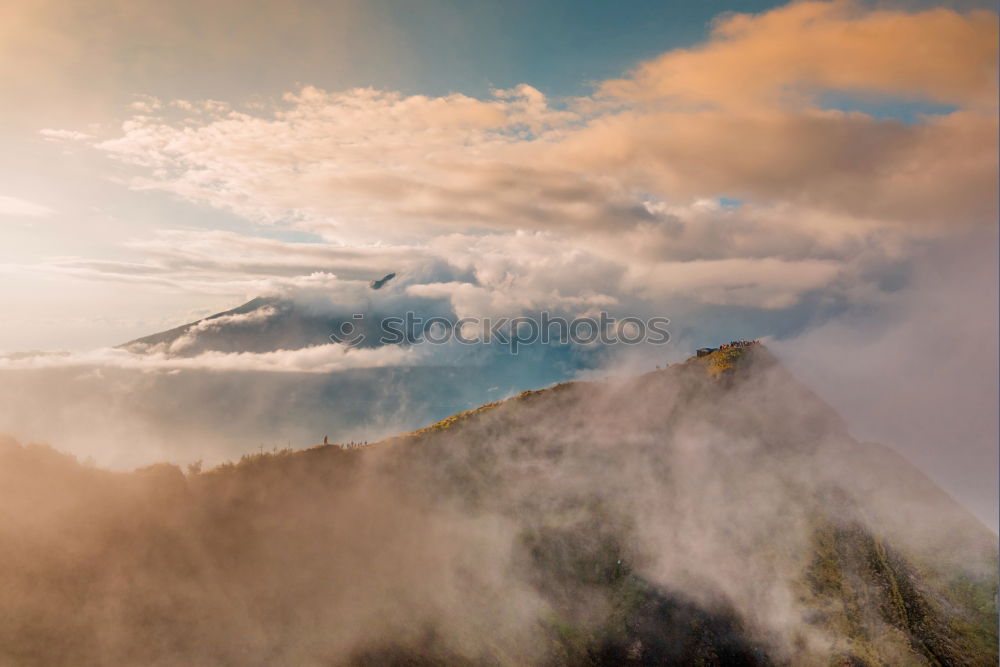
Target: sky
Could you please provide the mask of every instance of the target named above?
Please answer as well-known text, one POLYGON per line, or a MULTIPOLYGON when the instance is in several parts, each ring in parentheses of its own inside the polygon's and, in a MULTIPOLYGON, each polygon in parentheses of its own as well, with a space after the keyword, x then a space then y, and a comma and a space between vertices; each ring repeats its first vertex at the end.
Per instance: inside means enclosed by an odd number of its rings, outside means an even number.
MULTIPOLYGON (((982 516, 995 517, 996 424, 997 16, 990 4, 913 2, 526 2, 394 1, 176 3, 44 0, 0 3, 0 310, 0 353, 60 349, 83 355, 234 306, 263 293, 340 295, 394 270, 407 297, 446 299, 458 316, 509 315, 544 309, 575 315, 604 310, 672 319, 675 358, 725 337, 764 337, 865 435, 900 447, 949 489, 980 488, 965 499, 982 516)), ((370 363, 398 363, 389 353, 370 363)))

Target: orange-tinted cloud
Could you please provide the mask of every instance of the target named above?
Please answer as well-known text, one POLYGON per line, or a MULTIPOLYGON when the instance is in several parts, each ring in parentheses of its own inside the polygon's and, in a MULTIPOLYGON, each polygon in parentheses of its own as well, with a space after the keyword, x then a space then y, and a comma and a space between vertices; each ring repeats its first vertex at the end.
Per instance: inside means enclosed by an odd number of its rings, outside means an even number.
POLYGON ((615 173, 626 182, 674 201, 719 196, 789 204, 849 215, 872 224, 912 224, 945 226, 994 223, 996 216, 997 133, 996 114, 961 111, 908 125, 895 120, 881 120, 865 114, 811 109, 795 112, 778 109, 740 113, 722 111, 623 113, 602 118, 570 136, 548 153, 552 162, 594 172, 615 173))
POLYGON ((605 95, 634 100, 661 100, 682 105, 709 105, 742 111, 751 106, 800 105, 825 90, 932 101, 961 106, 995 106, 997 94, 997 17, 993 12, 977 11, 961 14, 941 7, 913 13, 896 10, 870 10, 860 3, 847 0, 828 2, 798 2, 757 15, 740 14, 724 15, 715 23, 710 40, 696 48, 672 50, 636 68, 628 78, 605 82, 600 88, 605 95))

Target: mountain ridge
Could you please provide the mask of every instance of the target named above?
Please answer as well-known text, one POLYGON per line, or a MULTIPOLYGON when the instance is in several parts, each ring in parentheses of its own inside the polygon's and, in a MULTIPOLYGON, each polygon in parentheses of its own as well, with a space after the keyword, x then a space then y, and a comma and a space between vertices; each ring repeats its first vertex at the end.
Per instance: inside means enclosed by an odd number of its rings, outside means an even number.
POLYGON ((363 448, 318 447, 296 452, 261 452, 197 475, 166 464, 127 474, 86 469, 60 456, 11 444, 0 448, 0 507, 33 506, 39 529, 0 514, 0 545, 16 555, 0 577, 10 596, 0 601, 0 613, 15 621, 6 628, 7 659, 22 664, 50 664, 60 650, 73 650, 77 664, 221 662, 247 664, 602 664, 987 665, 996 663, 996 537, 927 480, 899 465, 896 457, 853 440, 839 416, 789 374, 765 347, 727 358, 727 367, 717 373, 714 359, 696 358, 633 378, 562 384, 495 402, 363 448), (78 608, 99 599, 115 632, 88 646, 89 625, 67 634, 64 610, 78 608), (46 547, 58 537, 76 557, 65 561, 46 547), (24 586, 30 572, 44 574, 44 595, 24 586), (61 602, 39 617, 38 599, 61 602), (63 641, 44 640, 62 629, 63 641))

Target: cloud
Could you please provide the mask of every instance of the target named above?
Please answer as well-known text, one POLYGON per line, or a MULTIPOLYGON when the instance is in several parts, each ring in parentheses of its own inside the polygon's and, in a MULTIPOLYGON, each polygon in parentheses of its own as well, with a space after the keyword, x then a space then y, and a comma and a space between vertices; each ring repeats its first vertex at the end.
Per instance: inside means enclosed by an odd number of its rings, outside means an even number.
POLYGON ((995 114, 959 111, 911 125, 854 112, 811 109, 798 111, 770 110, 748 113, 724 111, 673 112, 669 111, 623 112, 599 119, 568 137, 550 152, 550 159, 607 174, 615 174, 638 190, 656 193, 673 202, 720 196, 760 202, 779 202, 807 209, 820 209, 832 215, 849 216, 872 227, 890 224, 936 226, 991 224, 996 217, 995 184, 997 170, 995 114))
POLYGON ((898 270, 914 241, 894 229, 870 229, 863 221, 787 206, 724 206, 713 200, 699 200, 688 206, 647 204, 648 220, 614 234, 589 229, 570 236, 558 230, 443 234, 427 240, 393 244, 347 246, 322 242, 296 243, 206 230, 160 230, 151 237, 125 243, 142 261, 129 262, 68 257, 52 259, 42 270, 85 279, 137 285, 147 289, 229 296, 235 304, 260 295, 274 294, 347 306, 370 302, 391 303, 386 311, 422 310, 428 299, 446 300, 457 317, 510 317, 545 310, 575 317, 603 309, 623 316, 639 314, 673 316, 681 312, 681 306, 734 306, 775 311, 795 308, 811 293, 823 293, 827 299, 845 298, 876 304, 883 294, 882 275, 898 270), (399 276, 377 295, 370 288, 370 281, 392 271, 399 276))
POLYGON ((172 355, 192 346, 197 340, 199 335, 204 332, 215 332, 231 326, 251 326, 259 324, 275 316, 278 312, 272 307, 264 307, 245 313, 230 314, 201 320, 193 324, 178 338, 171 343, 166 351, 172 355))
POLYGON ((80 131, 61 129, 57 129, 43 128, 39 132, 46 140, 53 141, 80 141, 92 138, 90 134, 80 131))
POLYGON ((546 137, 556 126, 572 122, 576 114, 550 108, 543 94, 527 85, 510 90, 496 90, 492 99, 480 100, 459 94, 431 97, 365 89, 329 93, 309 86, 288 95, 266 115, 233 111, 223 115, 200 113, 179 127, 163 117, 138 115, 123 125, 124 135, 97 143, 98 148, 121 160, 152 170, 133 182, 136 188, 160 189, 234 211, 249 218, 271 223, 287 222, 340 239, 379 238, 379 232, 399 218, 405 234, 409 222, 418 221, 427 230, 460 227, 512 228, 540 218, 567 225, 600 223, 607 212, 624 211, 642 215, 641 208, 588 181, 577 174, 535 170, 522 156, 503 157, 506 149, 546 137))
POLYGON ((837 262, 821 260, 789 262, 772 258, 754 259, 699 260, 686 262, 662 263, 648 269, 635 271, 628 279, 640 285, 642 290, 660 294, 667 292, 698 295, 703 302, 721 305, 740 305, 768 309, 777 309, 794 306, 802 292, 828 286, 840 268, 837 262))
POLYGON ((996 108, 997 15, 984 9, 963 14, 942 7, 913 12, 896 9, 875 9, 854 0, 836 0, 829 2, 797 2, 758 14, 723 14, 715 21, 709 41, 692 48, 672 50, 636 68, 628 78, 603 82, 601 92, 609 97, 647 101, 658 100, 673 106, 709 105, 741 113, 748 107, 803 106, 814 102, 819 93, 830 90, 931 101, 966 107, 996 108))
POLYGON ((13 197, 0 195, 0 216, 19 217, 45 217, 55 214, 54 210, 48 207, 32 202, 26 200, 13 197))
POLYGON ((183 101, 188 112, 180 118, 150 107, 124 123, 121 134, 95 142, 96 148, 139 169, 134 188, 166 191, 268 224, 288 224, 342 242, 426 237, 449 231, 530 229, 575 233, 595 229, 613 233, 651 220, 649 200, 679 205, 721 196, 797 207, 855 219, 873 227, 890 224, 942 226, 992 223, 996 215, 996 50, 995 13, 938 9, 914 12, 880 9, 840 2, 793 4, 756 15, 728 15, 718 20, 708 41, 696 48, 670 51, 636 68, 628 78, 602 82, 593 98, 553 100, 526 84, 479 99, 456 93, 435 97, 369 89, 326 91, 308 85, 269 106, 242 109, 183 101), (874 100, 929 101, 951 105, 945 112, 921 116, 911 124, 866 113, 823 108, 824 93, 858 94, 874 100))
POLYGON ((81 257, 50 257, 45 264, 22 268, 56 273, 91 280, 142 284, 150 288, 213 294, 253 295, 285 291, 292 288, 335 289, 346 281, 369 281, 390 271, 413 272, 434 268, 434 262, 426 251, 417 246, 390 245, 346 246, 342 244, 289 242, 217 230, 161 229, 147 237, 123 242, 123 249, 137 255, 140 261, 103 260, 81 257))
POLYGON ((165 351, 153 351, 139 354, 120 349, 109 348, 77 353, 44 353, 11 355, 0 358, 0 370, 80 368, 89 369, 110 368, 139 370, 147 372, 178 372, 188 370, 243 372, 305 373, 322 374, 354 369, 400 366, 418 362, 423 353, 421 348, 389 346, 370 349, 354 349, 338 344, 327 344, 291 350, 280 350, 258 353, 229 353, 210 351, 190 357, 169 356, 165 351))
POLYGON ((895 446, 976 513, 988 525, 997 526, 997 356, 997 233, 995 229, 957 235, 945 241, 914 248, 911 280, 873 308, 860 301, 832 321, 818 322, 800 335, 770 344, 792 370, 845 416, 859 437, 895 446))

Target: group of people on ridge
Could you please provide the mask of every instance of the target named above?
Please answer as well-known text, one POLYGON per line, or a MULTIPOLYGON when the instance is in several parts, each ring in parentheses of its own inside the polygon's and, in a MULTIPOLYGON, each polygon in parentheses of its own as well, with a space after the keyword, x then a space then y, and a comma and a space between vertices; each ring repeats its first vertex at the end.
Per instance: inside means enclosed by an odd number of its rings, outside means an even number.
POLYGON ((328 446, 333 445, 341 448, 342 449, 352 449, 365 447, 369 444, 367 440, 357 442, 352 440, 348 443, 331 443, 326 435, 323 437, 323 445, 328 446))
POLYGON ((760 341, 756 339, 752 340, 740 340, 732 341, 729 343, 720 345, 720 350, 723 350, 733 348, 743 348, 750 347, 754 345, 759 344, 760 341))

